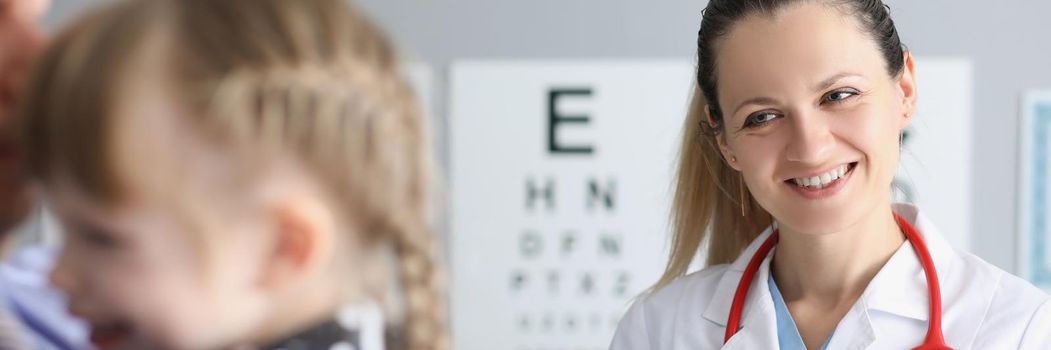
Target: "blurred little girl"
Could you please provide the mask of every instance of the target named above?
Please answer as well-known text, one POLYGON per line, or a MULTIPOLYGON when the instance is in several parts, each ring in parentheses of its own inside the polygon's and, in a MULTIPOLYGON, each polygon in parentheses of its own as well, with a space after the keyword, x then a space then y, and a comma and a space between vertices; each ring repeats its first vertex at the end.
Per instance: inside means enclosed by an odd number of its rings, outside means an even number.
POLYGON ((231 348, 338 349, 447 349, 443 279, 429 225, 431 163, 425 124, 389 45, 380 32, 341 0, 132 0, 113 3, 88 15, 60 35, 35 69, 20 111, 22 141, 30 172, 67 228, 66 242, 51 279, 70 296, 70 311, 90 323, 92 342, 104 349, 206 349, 231 348))

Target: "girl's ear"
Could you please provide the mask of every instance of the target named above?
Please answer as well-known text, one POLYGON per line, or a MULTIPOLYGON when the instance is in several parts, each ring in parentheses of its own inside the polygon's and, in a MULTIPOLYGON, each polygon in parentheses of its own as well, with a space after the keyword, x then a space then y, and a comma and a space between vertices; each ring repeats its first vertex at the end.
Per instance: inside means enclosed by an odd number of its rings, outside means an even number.
POLYGON ((294 283, 300 278, 320 271, 326 268, 334 253, 334 224, 332 213, 319 201, 308 198, 293 197, 289 196, 275 199, 269 209, 268 225, 267 229, 271 243, 268 251, 264 252, 264 265, 259 284, 265 286, 276 287, 294 283))

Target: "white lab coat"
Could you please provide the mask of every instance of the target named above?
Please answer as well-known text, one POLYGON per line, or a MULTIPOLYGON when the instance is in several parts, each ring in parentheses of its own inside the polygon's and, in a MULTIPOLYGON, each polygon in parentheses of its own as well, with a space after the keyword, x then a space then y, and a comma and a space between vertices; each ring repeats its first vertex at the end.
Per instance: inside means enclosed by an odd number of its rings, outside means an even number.
MULTIPOLYGON (((741 329, 723 346, 723 338, 732 298, 746 265, 760 245, 772 232, 768 229, 749 245, 733 263, 713 266, 678 279, 654 293, 638 297, 619 324, 611 346, 611 350, 778 349, 775 310, 767 283, 756 283, 768 279, 771 253, 763 262, 752 285, 744 307, 741 329)), ((925 238, 939 276, 943 300, 943 329, 947 344, 955 349, 1051 349, 1051 297, 1027 282, 1005 272, 970 254, 956 251, 945 241, 936 228, 912 205, 896 204, 894 210, 912 223, 925 238)), ((828 349, 910 349, 921 344, 927 331, 929 295, 923 271, 911 245, 907 241, 876 275, 858 300, 839 323, 828 345, 828 349)), ((1009 235, 1008 230, 994 234, 1009 235)))

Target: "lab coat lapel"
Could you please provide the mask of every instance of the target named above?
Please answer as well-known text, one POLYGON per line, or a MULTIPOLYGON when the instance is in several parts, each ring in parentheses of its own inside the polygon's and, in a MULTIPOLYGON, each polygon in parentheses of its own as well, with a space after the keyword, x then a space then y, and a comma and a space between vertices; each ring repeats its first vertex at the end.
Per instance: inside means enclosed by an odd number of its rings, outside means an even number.
MULTIPOLYGON (((776 349, 778 345, 776 330, 776 316, 774 311, 771 293, 765 281, 769 278, 772 253, 764 259, 751 284, 742 315, 741 329, 721 348, 726 350, 737 349, 776 349)), ((767 229, 752 242, 729 268, 720 280, 716 291, 703 316, 710 321, 725 327, 734 295, 745 267, 763 241, 772 233, 772 229, 767 229)))
POLYGON ((771 294, 767 281, 770 272, 769 267, 773 255, 772 253, 764 259, 758 271, 757 276, 753 281, 749 295, 746 299, 746 307, 742 321, 742 327, 738 332, 722 349, 728 350, 735 349, 775 349, 779 347, 777 334, 776 317, 771 294), (753 305, 751 309, 746 308, 748 304, 753 305))
MULTIPOLYGON (((772 233, 772 229, 768 228, 749 244, 733 263, 729 267, 720 279, 715 292, 705 310, 703 317, 712 322, 725 327, 735 292, 745 269, 748 263, 759 247, 772 233)), ((769 295, 768 287, 763 282, 758 284, 753 280, 750 296, 757 294, 755 291, 759 289, 766 289, 769 295)), ((747 315, 750 309, 754 304, 746 303, 744 307, 744 315, 747 315)), ((765 271, 762 266, 757 277, 765 271)), ((766 268, 768 274, 768 263, 764 263, 766 268)))

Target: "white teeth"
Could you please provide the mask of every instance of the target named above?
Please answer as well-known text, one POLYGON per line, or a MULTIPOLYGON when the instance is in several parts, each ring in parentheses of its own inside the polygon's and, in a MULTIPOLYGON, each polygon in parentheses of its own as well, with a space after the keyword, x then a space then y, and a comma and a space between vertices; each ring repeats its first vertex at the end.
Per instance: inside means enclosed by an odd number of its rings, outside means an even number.
POLYGON ((803 187, 815 187, 820 189, 825 187, 834 181, 844 176, 848 170, 847 165, 842 165, 823 174, 816 176, 805 178, 796 178, 792 181, 797 185, 803 187))

